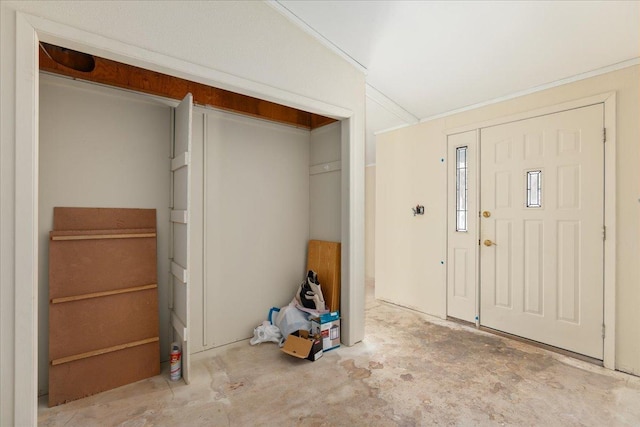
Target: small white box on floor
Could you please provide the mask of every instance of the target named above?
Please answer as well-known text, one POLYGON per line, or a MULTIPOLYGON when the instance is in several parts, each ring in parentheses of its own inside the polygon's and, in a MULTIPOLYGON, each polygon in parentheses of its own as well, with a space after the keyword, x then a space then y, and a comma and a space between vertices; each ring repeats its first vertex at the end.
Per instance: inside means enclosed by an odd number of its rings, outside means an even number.
POLYGON ((323 346, 323 351, 327 351, 336 348, 340 346, 340 320, 339 311, 336 311, 322 314, 318 317, 311 318, 311 331, 312 335, 321 335, 323 346))

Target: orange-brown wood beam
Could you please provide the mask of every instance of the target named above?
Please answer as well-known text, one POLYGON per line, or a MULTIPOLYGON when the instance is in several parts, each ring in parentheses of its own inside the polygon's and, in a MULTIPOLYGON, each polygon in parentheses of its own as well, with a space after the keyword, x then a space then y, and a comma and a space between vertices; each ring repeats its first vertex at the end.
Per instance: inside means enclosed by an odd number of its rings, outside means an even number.
POLYGON ((313 114, 311 114, 311 129, 319 128, 320 127, 336 122, 336 120, 331 118, 319 115, 313 114))
POLYGON ((189 91, 193 95, 195 105, 208 106, 268 120, 308 129, 314 129, 335 122, 336 120, 267 101, 152 71, 99 57, 95 57, 95 68, 90 72, 83 72, 72 69, 53 61, 41 47, 39 56, 40 64, 40 70, 83 80, 150 94, 177 100, 181 100, 189 91))

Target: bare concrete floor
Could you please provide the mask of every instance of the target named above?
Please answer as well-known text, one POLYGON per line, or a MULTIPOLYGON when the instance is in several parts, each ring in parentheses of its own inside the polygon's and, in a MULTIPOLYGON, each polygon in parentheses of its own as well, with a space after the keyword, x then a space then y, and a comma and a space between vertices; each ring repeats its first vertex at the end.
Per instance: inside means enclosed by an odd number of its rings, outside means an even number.
POLYGON ((465 326, 443 321, 373 300, 369 286, 366 315, 366 337, 362 343, 328 352, 317 362, 297 360, 280 352, 275 344, 267 343, 252 347, 246 341, 197 355, 192 360, 192 385, 170 382, 166 370, 159 376, 50 409, 46 408, 46 399, 40 400, 39 424, 45 426, 145 426, 149 425, 172 426, 336 426, 371 425, 375 426, 480 425, 611 426, 640 425, 640 378, 608 370, 519 342, 485 333, 465 326))

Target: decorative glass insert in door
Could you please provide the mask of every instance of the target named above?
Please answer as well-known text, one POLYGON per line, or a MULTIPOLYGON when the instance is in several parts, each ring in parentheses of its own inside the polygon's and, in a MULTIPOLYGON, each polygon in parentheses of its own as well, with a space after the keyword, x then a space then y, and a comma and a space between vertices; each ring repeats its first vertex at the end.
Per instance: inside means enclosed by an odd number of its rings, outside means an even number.
POLYGON ((468 188, 467 171, 467 146, 456 147, 456 231, 461 232, 467 232, 468 206, 467 192, 468 188))
POLYGON ((542 207, 542 171, 539 170, 535 171, 527 171, 527 202, 526 206, 530 208, 538 208, 542 207))

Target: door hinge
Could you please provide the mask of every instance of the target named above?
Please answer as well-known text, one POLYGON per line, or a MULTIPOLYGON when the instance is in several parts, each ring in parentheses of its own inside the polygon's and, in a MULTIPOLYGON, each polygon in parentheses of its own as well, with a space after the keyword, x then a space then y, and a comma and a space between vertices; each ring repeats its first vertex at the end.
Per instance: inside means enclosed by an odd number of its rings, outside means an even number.
POLYGON ((602 324, 602 337, 604 340, 605 336, 605 324, 602 324))
POLYGON ((606 239, 606 233, 607 235, 606 230, 607 230, 605 225, 604 227, 603 225, 603 241, 607 240, 606 239))
POLYGON ((607 137, 606 128, 603 128, 603 143, 606 143, 607 139, 607 137))

